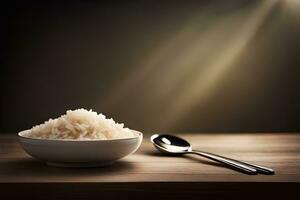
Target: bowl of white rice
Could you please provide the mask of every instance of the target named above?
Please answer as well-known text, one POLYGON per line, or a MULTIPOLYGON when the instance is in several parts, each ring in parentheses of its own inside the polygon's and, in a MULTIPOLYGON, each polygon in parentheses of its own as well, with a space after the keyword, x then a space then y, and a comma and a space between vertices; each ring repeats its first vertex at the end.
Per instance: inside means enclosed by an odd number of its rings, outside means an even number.
POLYGON ((117 123, 112 119, 106 118, 103 114, 99 114, 91 110, 78 109, 76 110, 69 110, 63 115, 54 119, 50 119, 43 124, 37 125, 28 130, 23 131, 18 133, 19 138, 21 145, 26 152, 33 157, 42 161, 45 161, 48 165, 64 167, 90 167, 110 165, 115 161, 135 152, 141 144, 143 136, 140 132, 124 127, 124 124, 117 123))

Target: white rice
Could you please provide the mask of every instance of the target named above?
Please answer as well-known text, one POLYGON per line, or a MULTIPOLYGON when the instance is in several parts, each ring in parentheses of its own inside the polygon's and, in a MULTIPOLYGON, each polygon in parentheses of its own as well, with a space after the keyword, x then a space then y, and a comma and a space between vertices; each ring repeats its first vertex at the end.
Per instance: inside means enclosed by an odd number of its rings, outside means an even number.
POLYGON ((45 139, 68 139, 89 140, 98 139, 103 140, 114 139, 131 138, 137 136, 134 132, 128 128, 124 128, 124 124, 120 124, 116 123, 113 119, 107 119, 102 113, 98 114, 90 110, 80 109, 75 110, 68 110, 65 115, 55 119, 50 119, 43 124, 35 126, 31 129, 27 136, 27 137, 45 139))

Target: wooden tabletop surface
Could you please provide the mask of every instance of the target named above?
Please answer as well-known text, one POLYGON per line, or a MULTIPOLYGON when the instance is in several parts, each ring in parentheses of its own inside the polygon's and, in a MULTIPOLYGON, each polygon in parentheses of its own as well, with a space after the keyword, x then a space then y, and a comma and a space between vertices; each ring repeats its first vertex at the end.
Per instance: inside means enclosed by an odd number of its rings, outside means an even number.
POLYGON ((43 163, 32 158, 23 151, 15 134, 0 134, 0 183, 5 184, 8 188, 10 184, 29 183, 39 185, 41 188, 42 183, 62 183, 69 184, 74 183, 82 185, 84 184, 99 183, 103 187, 112 183, 116 185, 126 184, 126 187, 141 187, 147 183, 157 186, 161 183, 161 186, 176 184, 186 187, 193 184, 214 184, 229 185, 245 183, 261 183, 265 184, 270 183, 300 183, 300 134, 294 133, 251 133, 253 134, 242 133, 206 134, 201 133, 197 134, 175 134, 188 140, 192 144, 194 149, 198 149, 254 163, 272 168, 276 171, 274 175, 249 175, 241 173, 225 167, 219 164, 201 157, 192 155, 177 157, 171 157, 160 154, 152 145, 149 141, 149 136, 145 136, 141 147, 136 153, 125 158, 108 167, 98 168, 62 168, 50 167, 43 163))

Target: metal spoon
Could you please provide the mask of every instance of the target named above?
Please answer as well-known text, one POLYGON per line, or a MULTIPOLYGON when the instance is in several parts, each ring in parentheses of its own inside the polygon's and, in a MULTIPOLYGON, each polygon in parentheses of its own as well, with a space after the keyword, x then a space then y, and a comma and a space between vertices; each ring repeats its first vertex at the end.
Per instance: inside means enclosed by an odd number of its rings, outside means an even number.
POLYGON ((175 136, 162 134, 156 134, 151 136, 151 141, 157 149, 164 153, 173 154, 188 154, 188 153, 192 154, 196 154, 207 158, 221 163, 226 165, 249 174, 255 174, 259 173, 266 174, 274 174, 274 170, 268 168, 253 164, 228 158, 210 153, 199 151, 192 150, 192 146, 185 140, 181 138, 175 136))

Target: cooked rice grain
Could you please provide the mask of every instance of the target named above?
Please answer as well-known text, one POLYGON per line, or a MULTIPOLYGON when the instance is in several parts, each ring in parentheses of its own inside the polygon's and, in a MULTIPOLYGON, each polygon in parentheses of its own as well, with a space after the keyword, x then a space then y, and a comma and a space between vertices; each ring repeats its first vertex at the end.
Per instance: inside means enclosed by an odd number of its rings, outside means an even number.
POLYGON ((98 114, 90 110, 80 109, 75 110, 68 110, 65 115, 55 119, 50 119, 43 124, 35 126, 31 129, 27 136, 32 138, 49 139, 67 139, 90 140, 97 139, 104 140, 113 139, 130 138, 136 136, 134 132, 128 128, 124 128, 124 124, 120 124, 116 123, 113 119, 107 119, 102 113, 98 114))

